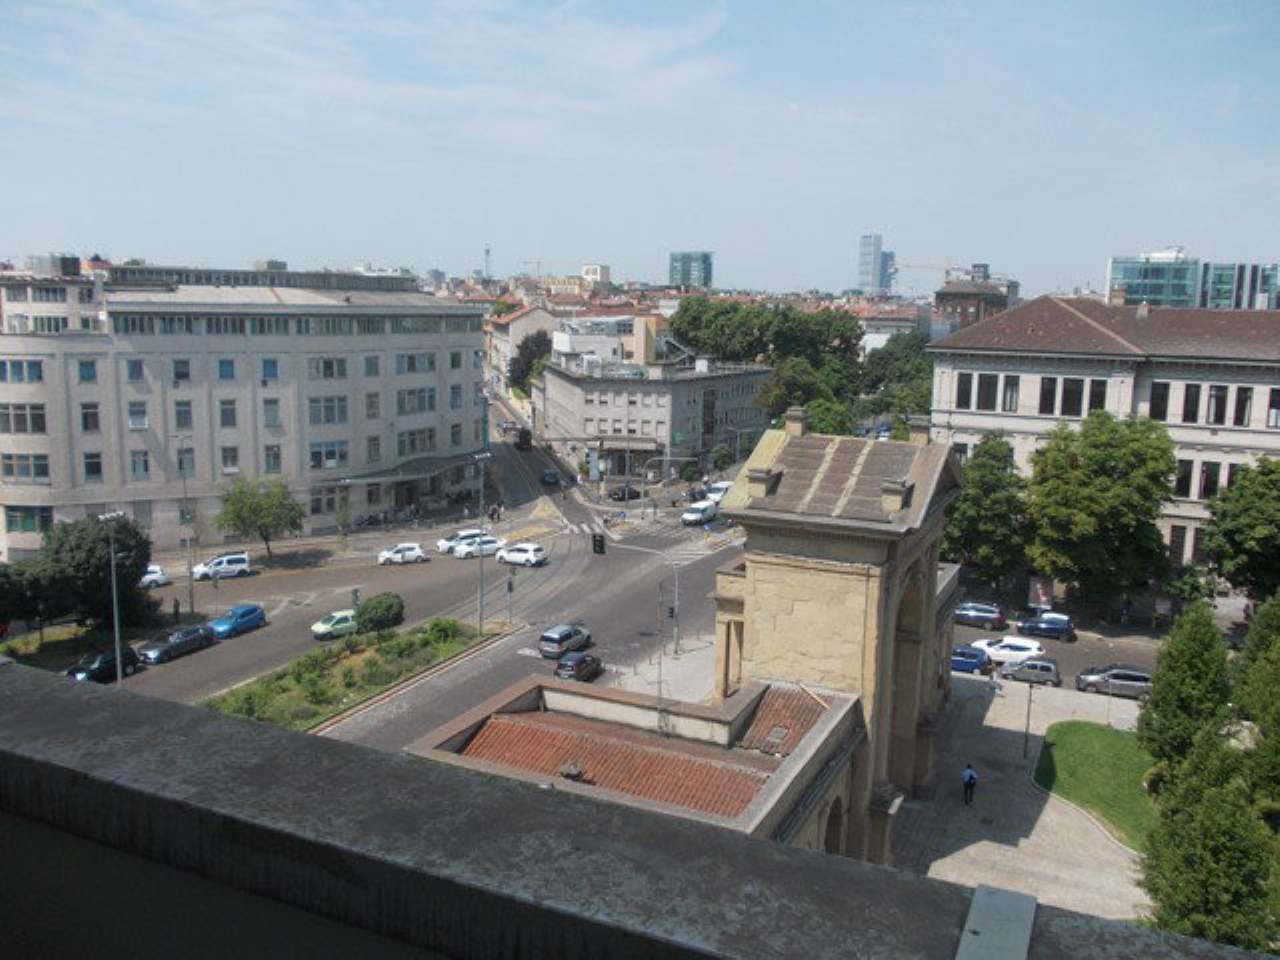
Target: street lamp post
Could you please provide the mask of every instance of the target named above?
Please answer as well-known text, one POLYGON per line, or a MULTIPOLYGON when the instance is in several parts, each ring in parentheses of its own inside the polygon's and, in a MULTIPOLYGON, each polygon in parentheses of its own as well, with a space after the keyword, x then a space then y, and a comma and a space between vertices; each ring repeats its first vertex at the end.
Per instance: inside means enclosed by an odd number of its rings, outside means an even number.
MULTIPOLYGON (((183 503, 187 516, 188 534, 187 538, 188 582, 188 601, 189 613, 194 615, 194 581, 193 572, 194 562, 193 549, 194 527, 194 516, 188 494, 187 479, 188 473, 182 461, 181 453, 183 448, 178 447, 178 468, 182 483, 183 503)), ((192 440, 191 435, 175 435, 174 440, 179 443, 192 440)), ((192 456, 194 462, 194 447, 192 447, 192 456)))
MULTIPOLYGON (((477 555, 479 576, 477 602, 477 639, 483 638, 484 606, 484 562, 483 543, 479 542, 477 546, 477 555)), ((484 450, 474 454, 473 459, 477 468, 479 492, 479 513, 481 530, 485 527, 484 483, 485 462, 491 458, 491 452, 484 450)))
POLYGON ((116 564, 116 553, 114 537, 115 522, 125 516, 121 510, 98 515, 98 520, 107 524, 110 558, 110 576, 112 599, 116 677, 117 684, 122 685, 123 679, 122 656, 122 648, 118 599, 116 564))

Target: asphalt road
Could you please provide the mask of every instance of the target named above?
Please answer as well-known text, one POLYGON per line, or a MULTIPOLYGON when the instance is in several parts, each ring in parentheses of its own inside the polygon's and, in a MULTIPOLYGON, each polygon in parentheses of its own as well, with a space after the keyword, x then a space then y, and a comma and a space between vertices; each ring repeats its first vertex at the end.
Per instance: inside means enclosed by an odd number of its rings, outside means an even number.
MULTIPOLYGON (((1082 636, 1075 643, 1069 643, 1054 639, 1030 638, 1041 643, 1047 656, 1057 661, 1064 687, 1073 687, 1076 675, 1084 669, 1119 662, 1153 669, 1159 647, 1155 642, 1145 639, 1124 640, 1082 636)), ((1000 633, 957 624, 955 628, 955 642, 970 643, 979 638, 997 636, 1015 637, 1018 633, 1012 627, 1000 633)))

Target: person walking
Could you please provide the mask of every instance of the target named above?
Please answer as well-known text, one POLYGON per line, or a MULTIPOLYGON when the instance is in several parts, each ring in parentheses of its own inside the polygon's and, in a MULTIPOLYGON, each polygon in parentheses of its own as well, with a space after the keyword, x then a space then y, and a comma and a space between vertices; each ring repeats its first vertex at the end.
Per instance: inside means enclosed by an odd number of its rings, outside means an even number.
POLYGON ((978 776, 971 764, 966 764, 962 774, 963 800, 964 806, 972 805, 978 776))

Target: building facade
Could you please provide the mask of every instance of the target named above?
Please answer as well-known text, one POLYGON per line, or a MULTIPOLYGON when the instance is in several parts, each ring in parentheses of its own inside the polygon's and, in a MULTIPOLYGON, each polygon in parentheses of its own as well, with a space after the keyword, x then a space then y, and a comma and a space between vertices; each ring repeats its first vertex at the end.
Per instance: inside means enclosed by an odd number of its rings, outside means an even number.
POLYGON ((0 502, 6 515, 0 554, 10 560, 33 554, 49 524, 121 508, 148 530, 157 548, 224 542, 212 522, 227 484, 238 477, 281 478, 308 508, 307 531, 333 529, 344 506, 352 516, 413 504, 467 481, 471 454, 485 443, 481 312, 414 292, 336 291, 299 287, 137 286, 117 289, 86 278, 0 277, 0 502))
POLYGON ((891 293, 893 282, 897 272, 895 252, 883 250, 883 237, 879 234, 865 234, 860 238, 858 260, 858 286, 867 297, 885 296, 891 293))
POLYGON ((706 251, 691 251, 670 253, 669 272, 669 282, 671 286, 701 289, 710 289, 714 287, 713 274, 713 253, 706 251))
POLYGON ((1136 256, 1113 257, 1109 259, 1105 289, 1110 304, 1135 306, 1144 302, 1151 306, 1182 308, 1194 307, 1229 310, 1280 309, 1280 263, 1210 262, 1187 256, 1182 247, 1171 247, 1163 250, 1136 256))
POLYGON ((1029 473, 1032 455, 1059 422, 1077 424, 1093 410, 1105 410, 1118 417, 1148 417, 1166 424, 1176 449, 1175 499, 1166 506, 1160 525, 1174 563, 1192 563, 1202 558, 1206 502, 1229 484, 1235 471, 1261 456, 1280 457, 1280 311, 1229 311, 1111 306, 1094 300, 1042 297, 932 344, 935 365, 930 438, 953 445, 963 454, 989 433, 1002 432, 1013 446, 1019 468, 1029 473))
POLYGON ((500 316, 489 316, 484 323, 484 347, 490 382, 495 388, 506 389, 509 382, 510 365, 521 342, 532 333, 542 331, 550 335, 557 327, 557 320, 553 314, 543 307, 530 305, 500 316))

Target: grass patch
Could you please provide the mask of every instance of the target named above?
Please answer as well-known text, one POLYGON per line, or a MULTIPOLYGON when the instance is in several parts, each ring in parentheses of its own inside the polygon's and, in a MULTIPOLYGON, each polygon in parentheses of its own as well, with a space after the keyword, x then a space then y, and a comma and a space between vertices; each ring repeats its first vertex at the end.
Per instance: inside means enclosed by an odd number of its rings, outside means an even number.
POLYGON ((391 631, 349 636, 316 648, 282 669, 202 701, 201 705, 218 711, 254 719, 295 730, 307 730, 385 690, 386 688, 474 645, 479 639, 473 626, 450 619, 435 619, 402 634, 391 631))
POLYGON ((510 391, 513 397, 518 400, 523 401, 529 400, 529 395, 526 390, 516 385, 512 384, 510 387, 510 391))
POLYGON ((1153 758, 1139 745, 1135 734, 1086 721, 1064 721, 1051 725, 1047 730, 1034 772, 1035 781, 1042 787, 1086 809, 1105 823, 1116 837, 1135 850, 1142 850, 1149 832, 1158 821, 1156 808, 1142 787, 1142 778, 1154 763, 1153 758))

